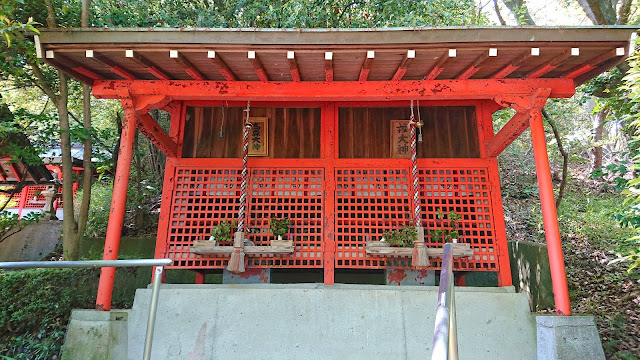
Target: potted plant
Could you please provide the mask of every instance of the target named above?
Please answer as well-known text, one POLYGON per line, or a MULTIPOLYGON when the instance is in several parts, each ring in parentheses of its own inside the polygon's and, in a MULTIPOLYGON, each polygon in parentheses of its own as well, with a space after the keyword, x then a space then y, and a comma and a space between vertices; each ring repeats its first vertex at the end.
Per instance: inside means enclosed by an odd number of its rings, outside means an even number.
POLYGON ((233 220, 231 223, 226 220, 222 220, 224 221, 219 222, 216 226, 212 228, 210 236, 208 241, 215 241, 224 245, 232 245, 233 241, 232 236, 232 228, 237 227, 237 221, 233 220))
POLYGON ((457 243, 460 236, 458 228, 458 221, 462 219, 462 216, 453 211, 452 211, 445 215, 442 211, 439 210, 436 215, 437 218, 442 227, 439 229, 434 230, 430 230, 429 233, 433 239, 443 239, 444 242, 450 242, 457 243))
POLYGON ((269 228, 271 232, 277 239, 275 240, 271 240, 271 246, 292 246, 293 242, 292 240, 284 240, 283 237, 285 234, 289 232, 289 228, 292 223, 286 218, 281 219, 274 216, 270 218, 270 223, 269 228))
POLYGON ((414 242, 417 240, 418 233, 415 227, 411 226, 406 226, 398 230, 391 230, 383 232, 383 237, 381 241, 387 242, 389 245, 403 247, 413 247, 414 242))

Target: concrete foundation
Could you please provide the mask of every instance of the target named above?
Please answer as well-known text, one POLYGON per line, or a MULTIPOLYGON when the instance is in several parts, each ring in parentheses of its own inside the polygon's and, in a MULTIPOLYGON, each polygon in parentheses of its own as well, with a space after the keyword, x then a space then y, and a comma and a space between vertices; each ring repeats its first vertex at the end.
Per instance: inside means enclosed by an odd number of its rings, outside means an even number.
POLYGON ((121 360, 127 358, 128 323, 129 310, 116 310, 109 312, 90 310, 74 310, 71 317, 67 330, 61 358, 63 360, 121 360))
MULTIPOLYGON (((430 359, 437 293, 437 288, 430 286, 408 286, 293 284, 245 285, 180 285, 162 284, 152 354, 152 359, 285 359, 430 359)), ((513 287, 505 288, 457 288, 456 295, 460 359, 536 359, 535 321, 529 310, 526 296, 515 293, 513 287)), ((151 289, 138 289, 132 311, 129 317, 129 338, 127 359, 138 359, 142 356, 151 289)))
POLYGON ((431 270, 398 269, 385 269, 386 285, 418 286, 420 285, 435 286, 435 271, 431 270))
POLYGON ((548 253, 546 244, 540 244, 529 242, 508 242, 510 263, 513 283, 517 291, 528 295, 531 311, 536 312, 542 309, 555 309, 548 253))
POLYGON ((600 340, 597 328, 592 316, 536 316, 537 332, 537 360, 605 360, 605 355, 600 340))
POLYGON ((267 268, 248 268, 242 273, 236 273, 230 272, 225 269, 223 270, 222 283, 225 284, 267 284, 271 282, 271 269, 267 268))

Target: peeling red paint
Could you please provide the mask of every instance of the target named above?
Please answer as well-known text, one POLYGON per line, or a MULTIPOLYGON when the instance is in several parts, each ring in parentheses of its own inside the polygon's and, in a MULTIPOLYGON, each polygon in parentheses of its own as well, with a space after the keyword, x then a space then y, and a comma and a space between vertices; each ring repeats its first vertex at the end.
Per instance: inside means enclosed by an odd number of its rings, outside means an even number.
POLYGON ((402 281, 406 278, 407 274, 406 273, 403 269, 392 269, 388 271, 388 283, 391 285, 400 285, 402 281))

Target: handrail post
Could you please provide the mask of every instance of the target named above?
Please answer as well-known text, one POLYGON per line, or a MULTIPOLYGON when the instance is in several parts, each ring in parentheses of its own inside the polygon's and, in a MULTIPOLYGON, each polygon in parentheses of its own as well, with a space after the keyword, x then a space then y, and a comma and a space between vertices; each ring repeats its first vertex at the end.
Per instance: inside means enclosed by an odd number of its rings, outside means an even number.
POLYGON ((154 279, 152 289, 152 294, 150 304, 149 311, 146 334, 143 358, 145 360, 149 360, 151 356, 152 343, 156 317, 160 285, 163 269, 162 265, 155 268, 155 272, 154 279))
POLYGON ((454 279, 452 270, 453 256, 453 243, 446 243, 443 247, 442 263, 435 323, 432 355, 431 360, 458 360, 457 331, 455 310, 454 279))

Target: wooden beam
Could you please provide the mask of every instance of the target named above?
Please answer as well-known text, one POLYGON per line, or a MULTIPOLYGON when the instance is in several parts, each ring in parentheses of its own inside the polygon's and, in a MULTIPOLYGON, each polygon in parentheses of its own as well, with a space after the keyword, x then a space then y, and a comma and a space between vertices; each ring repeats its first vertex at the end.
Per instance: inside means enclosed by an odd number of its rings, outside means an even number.
POLYGON ((451 58, 455 58, 457 55, 457 49, 449 49, 447 53, 443 54, 438 60, 434 66, 425 77, 425 80, 435 80, 439 74, 443 71, 446 64, 451 58))
POLYGON ((373 50, 369 50, 368 52, 367 50, 367 55, 365 60, 363 63, 360 73, 359 77, 359 81, 362 82, 367 81, 370 71, 371 66, 374 58, 375 58, 375 51, 373 50))
POLYGON ((97 53, 92 50, 86 50, 85 54, 87 58, 91 58, 95 61, 107 67, 109 71, 127 80, 135 80, 136 76, 126 69, 116 63, 105 56, 97 53))
POLYGON ((461 81, 457 80, 421 80, 396 82, 380 81, 360 82, 356 81, 324 82, 266 82, 244 81, 229 82, 225 81, 145 81, 101 80, 94 82, 93 93, 98 98, 118 98, 123 99, 141 95, 168 95, 173 100, 193 100, 280 101, 336 101, 425 100, 457 100, 494 99, 497 95, 512 94, 532 95, 540 88, 551 88, 550 97, 561 98, 571 97, 575 92, 572 79, 512 79, 490 80, 478 79, 461 81))
POLYGON ((23 175, 20 174, 15 163, 10 163, 9 166, 12 171, 13 171, 18 182, 21 182, 23 179, 23 175))
POLYGON ((192 64, 177 50, 170 50, 170 58, 174 59, 177 64, 184 69, 184 70, 192 79, 201 81, 206 79, 200 71, 192 64))
POLYGON ((326 82, 333 82, 334 75, 333 64, 333 52, 325 52, 325 61, 324 59, 325 67, 325 78, 326 82))
POLYGON ((490 48, 488 52, 481 55, 477 58, 474 61, 471 65, 456 77, 456 78, 460 80, 464 80, 468 79, 475 74, 486 61, 488 59, 491 57, 497 57, 497 48, 490 48))
POLYGON ((554 58, 547 64, 542 66, 526 75, 525 78, 531 79, 535 79, 540 77, 555 69, 563 63, 572 56, 572 51, 566 50, 559 55, 554 58))
POLYGON ((264 82, 268 82, 269 80, 263 65, 260 60, 257 56, 255 51, 248 51, 248 58, 254 68, 256 74, 260 80, 260 81, 264 82))
POLYGON ((170 76, 165 72, 156 66, 144 56, 137 52, 134 52, 134 50, 125 50, 125 57, 129 58, 137 63, 145 69, 146 71, 160 80, 169 80, 170 76))
POLYGON ((529 113, 516 113, 500 131, 486 143, 486 152, 488 157, 494 157, 498 155, 503 151, 529 127, 531 116, 529 113))
POLYGON ((295 58, 295 52, 293 51, 287 51, 287 59, 289 64, 290 72, 293 81, 296 82, 300 82, 301 80, 300 74, 297 62, 295 58))
POLYGON ((411 63, 415 58, 415 50, 407 50, 407 52, 404 57, 394 75, 392 78, 393 81, 398 81, 402 79, 411 63))
POLYGON ((585 64, 579 66, 573 69, 568 73, 562 77, 564 78, 573 79, 594 69, 599 65, 612 58, 617 56, 620 57, 624 57, 626 53, 625 48, 617 48, 606 52, 594 58, 585 64))
POLYGON ((57 68, 73 78, 86 84, 91 86, 95 80, 101 80, 100 76, 83 67, 79 65, 67 58, 61 55, 55 53, 51 50, 47 50, 45 53, 45 61, 51 65, 57 68))
POLYGON ((173 157, 177 157, 177 145, 154 119, 152 116, 147 113, 137 114, 138 121, 137 124, 137 128, 161 151, 169 158, 173 157))
POLYGON ((527 62, 530 58, 535 56, 539 56, 539 48, 531 48, 530 51, 525 52, 518 57, 509 64, 490 77, 490 78, 495 79, 502 79, 509 75, 520 67, 527 62))
POLYGON ((216 51, 209 50, 207 56, 212 62, 216 67, 219 73, 228 81, 236 81, 236 77, 231 70, 223 60, 217 55, 216 51))

